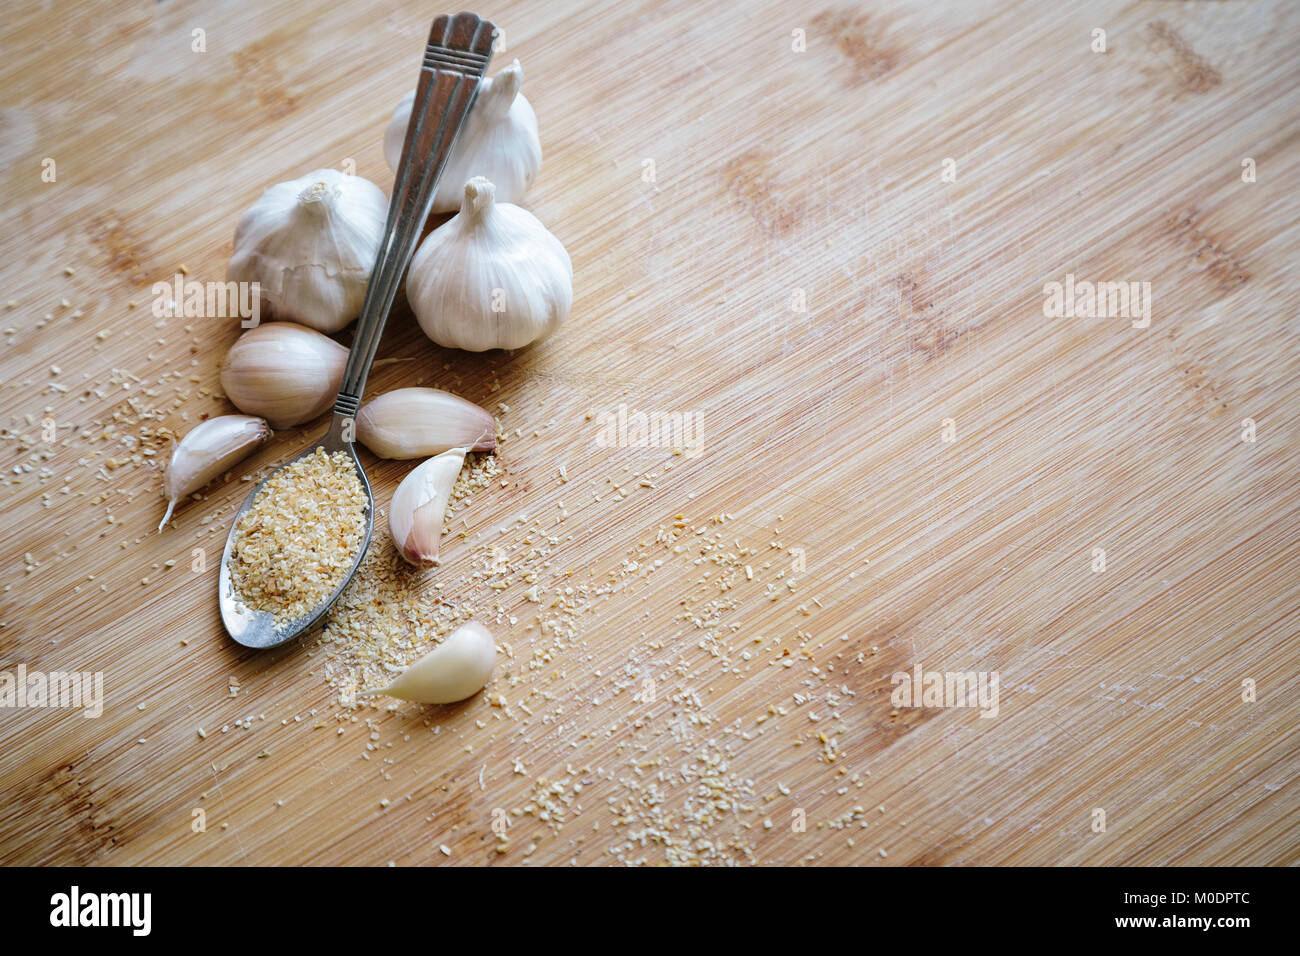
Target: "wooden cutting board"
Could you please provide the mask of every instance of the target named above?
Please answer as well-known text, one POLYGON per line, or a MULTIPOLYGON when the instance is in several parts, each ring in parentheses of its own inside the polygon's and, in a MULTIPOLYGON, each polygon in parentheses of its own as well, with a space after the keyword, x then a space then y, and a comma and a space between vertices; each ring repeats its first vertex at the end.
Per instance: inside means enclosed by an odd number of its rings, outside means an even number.
MULTIPOLYGON (((414 82, 430 13, 388 0, 308 9, 300 3, 9 5, 0 32, 4 462, 0 670, 102 672, 103 715, 46 707, 0 708, 0 863, 509 864, 720 862, 783 864, 1277 864, 1297 862, 1297 532, 1297 178, 1300 174, 1300 10, 1293 3, 994 3, 494 4, 480 10, 506 30, 493 70, 521 58, 546 157, 527 204, 568 246, 576 269, 573 314, 553 339, 514 354, 467 355, 432 347, 402 304, 388 326, 369 394, 419 382, 450 389, 501 413, 503 481, 474 499, 435 574, 444 600, 470 602, 493 627, 504 652, 492 693, 452 708, 343 710, 307 645, 250 653, 223 635, 214 587, 229 514, 250 487, 235 474, 155 534, 162 505, 152 431, 228 411, 215 377, 237 321, 154 319, 153 282, 222 279, 236 219, 266 186, 324 166, 347 167, 389 189, 381 136, 393 105, 414 82), (998 708, 896 706, 895 673, 997 675, 998 708), (1051 315, 1050 283, 1121 282, 1149 289, 1149 315, 1051 315), (606 446, 600 427, 622 407, 699 426, 700 448, 606 446), (504 590, 458 589, 494 545, 512 554, 504 590)), ((324 423, 277 435, 248 472, 294 455, 324 423)), ((410 465, 366 459, 381 504, 410 465)))

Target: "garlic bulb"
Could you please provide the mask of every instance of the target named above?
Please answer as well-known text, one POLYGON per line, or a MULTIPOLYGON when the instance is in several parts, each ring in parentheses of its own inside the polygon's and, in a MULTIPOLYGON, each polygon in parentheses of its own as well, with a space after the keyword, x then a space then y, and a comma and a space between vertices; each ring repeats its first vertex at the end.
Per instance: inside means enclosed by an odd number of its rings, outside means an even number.
MULTIPOLYGON (((523 80, 522 67, 517 59, 494 77, 482 80, 475 102, 454 145, 439 183, 432 208, 433 212, 451 212, 458 208, 463 184, 473 176, 485 176, 497 185, 501 202, 519 202, 535 178, 541 164, 542 156, 536 117, 532 107, 519 90, 523 80)), ((384 148, 389 165, 395 172, 400 161, 415 94, 412 90, 397 105, 385 133, 384 148)))
POLYGON ((268 424, 260 418, 242 415, 226 415, 204 421, 189 431, 175 446, 164 473, 164 490, 168 498, 166 512, 159 526, 160 532, 170 519, 176 504, 182 498, 197 491, 251 453, 270 436, 268 424))
POLYGON ((492 635, 484 626, 474 621, 468 621, 450 634, 441 644, 410 666, 387 687, 375 692, 410 701, 433 704, 453 703, 471 697, 484 687, 490 678, 495 662, 496 650, 492 635))
POLYGON ((220 382, 227 397, 242 411, 264 417, 275 430, 288 428, 315 418, 332 406, 339 389, 349 350, 331 339, 309 328, 291 322, 268 322, 247 331, 231 347, 220 370, 220 382))
POLYGON ((380 188, 364 178, 321 168, 297 179, 272 186, 244 213, 236 229, 233 255, 226 270, 228 281, 257 282, 275 317, 301 323, 328 334, 339 330, 358 315, 386 224, 388 202, 380 188))
POLYGON ((430 457, 456 447, 469 451, 493 451, 496 443, 496 424, 490 412, 453 394, 433 388, 411 387, 388 392, 363 405, 357 415, 356 438, 370 450, 381 458, 402 459, 430 457))
POLYGON ((568 315, 572 299, 572 263, 562 244, 531 213, 514 204, 494 202, 494 184, 478 176, 465 184, 461 212, 426 237, 411 261, 407 281, 407 297, 426 336, 440 345, 473 351, 520 348, 551 333, 568 315))
POLYGON ((393 540, 403 558, 411 564, 426 568, 437 564, 444 516, 452 490, 463 464, 466 452, 465 448, 455 448, 429 459, 411 471, 399 485, 394 494, 389 508, 389 525, 393 540))

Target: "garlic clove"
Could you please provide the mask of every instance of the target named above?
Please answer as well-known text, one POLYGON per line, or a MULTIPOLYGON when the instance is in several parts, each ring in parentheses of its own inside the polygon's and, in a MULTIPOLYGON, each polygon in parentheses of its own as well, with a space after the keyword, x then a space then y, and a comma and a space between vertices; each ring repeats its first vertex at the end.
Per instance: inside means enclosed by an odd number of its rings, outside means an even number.
POLYGON ((270 431, 266 422, 260 418, 246 415, 226 415, 204 421, 189 431, 174 447, 163 477, 164 491, 168 498, 167 510, 158 528, 160 532, 170 519, 177 502, 184 497, 197 491, 251 453, 269 437, 270 431))
POLYGON ((496 202, 494 184, 480 176, 466 183, 460 212, 425 238, 411 261, 407 281, 407 298, 423 330, 430 339, 440 345, 472 351, 521 348, 551 333, 568 315, 572 301, 572 262, 562 243, 531 213, 516 205, 496 202))
POLYGON ((337 395, 349 350, 326 336, 307 327, 289 322, 267 322, 247 331, 231 347, 220 370, 220 382, 227 397, 241 411, 263 417, 277 430, 288 428, 314 419, 331 407, 337 395))
POLYGON ((379 187, 364 178, 322 168, 297 179, 272 186, 242 215, 235 233, 234 252, 227 268, 227 280, 259 283, 262 296, 277 319, 294 321, 328 334, 339 330, 359 314, 370 275, 376 259, 386 223, 388 201, 379 187))
POLYGON ((494 418, 488 411, 450 393, 434 388, 412 387, 390 391, 371 400, 358 411, 355 437, 372 452, 382 458, 403 459, 431 457, 453 448, 479 452, 494 450, 496 442, 496 427, 494 418))
POLYGON ((484 626, 474 621, 469 621, 457 628, 437 647, 411 665, 388 686, 375 692, 410 701, 429 704, 446 704, 464 700, 479 692, 489 680, 495 663, 496 651, 493 636, 484 626))
MULTIPOLYGON (((540 169, 542 154, 536 116, 530 103, 520 92, 524 72, 517 58, 511 65, 481 82, 475 103, 456 141, 441 178, 432 209, 436 213, 453 212, 460 206, 462 185, 473 176, 483 176, 496 183, 501 202, 520 202, 540 169)), ((384 149, 390 168, 396 170, 400 160, 414 97, 413 90, 399 102, 385 132, 384 149)))
POLYGON ((424 462, 409 473, 395 491, 389 508, 389 525, 393 540, 403 558, 413 565, 426 568, 437 564, 444 517, 451 493, 463 464, 466 452, 465 448, 457 448, 442 453, 424 462))

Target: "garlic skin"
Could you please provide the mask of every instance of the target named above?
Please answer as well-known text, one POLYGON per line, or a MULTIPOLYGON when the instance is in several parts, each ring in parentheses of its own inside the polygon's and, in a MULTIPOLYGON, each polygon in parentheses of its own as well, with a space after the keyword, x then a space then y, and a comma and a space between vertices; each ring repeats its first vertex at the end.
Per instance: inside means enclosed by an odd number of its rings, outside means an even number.
MULTIPOLYGON (((540 169, 542 153, 535 113, 529 102, 519 91, 523 81, 523 70, 516 58, 511 65, 481 82, 475 103, 455 143, 439 183, 432 209, 435 213, 453 212, 459 207, 462 187, 473 176, 483 176, 496 183, 501 202, 520 202, 540 169)), ((415 93, 411 90, 397 105, 384 135, 384 151, 390 168, 396 171, 400 160, 415 93)))
POLYGON ((169 503, 158 529, 160 533, 170 519, 178 500, 197 491, 250 454, 270 437, 270 428, 262 418, 244 415, 226 415, 207 420, 194 427, 175 445, 164 473, 163 484, 169 503))
POLYGON ((257 282, 275 318, 297 322, 325 333, 337 332, 359 314, 371 271, 375 263, 386 222, 388 201, 379 187, 365 179, 330 169, 318 169, 300 178, 272 186, 242 216, 235 232, 234 253, 227 267, 228 281, 257 282))
POLYGON ((423 331, 436 344, 476 352, 523 347, 551 333, 567 317, 572 301, 572 262, 563 245, 529 211, 509 203, 495 203, 493 183, 478 176, 465 184, 461 212, 427 236, 411 260, 407 280, 407 297, 423 331))
POLYGON ((399 485, 394 494, 389 509, 389 527, 394 542, 403 558, 409 563, 426 569, 437 564, 444 517, 451 493, 464 462, 466 452, 465 448, 455 448, 429 459, 411 471, 399 485))
POLYGON ((491 452, 496 446, 496 423, 490 412, 448 392, 432 388, 410 387, 390 391, 373 399, 359 409, 356 421, 356 439, 381 458, 394 459, 426 458, 457 448, 478 452, 491 452))
POLYGON ((495 663, 496 651, 493 636, 484 626, 474 621, 468 621, 455 630, 437 647, 411 665, 387 687, 374 692, 410 701, 429 704, 453 703, 473 696, 482 689, 490 678, 495 663))
POLYGON ((220 372, 220 383, 227 397, 240 411, 265 418, 272 428, 280 430, 312 420, 332 406, 337 396, 349 350, 333 340, 307 327, 289 322, 267 322, 247 331, 234 343, 224 359, 220 372))

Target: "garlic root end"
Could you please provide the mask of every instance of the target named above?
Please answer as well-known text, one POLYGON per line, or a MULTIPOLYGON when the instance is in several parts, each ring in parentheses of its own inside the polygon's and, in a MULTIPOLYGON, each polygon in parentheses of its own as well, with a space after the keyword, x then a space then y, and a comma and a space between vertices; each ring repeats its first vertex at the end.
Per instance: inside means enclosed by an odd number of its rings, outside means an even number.
POLYGON ((158 527, 158 531, 160 534, 172 516, 176 503, 176 499, 169 499, 166 511, 158 527))

